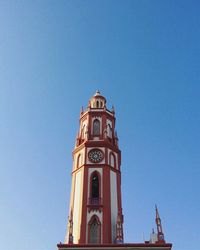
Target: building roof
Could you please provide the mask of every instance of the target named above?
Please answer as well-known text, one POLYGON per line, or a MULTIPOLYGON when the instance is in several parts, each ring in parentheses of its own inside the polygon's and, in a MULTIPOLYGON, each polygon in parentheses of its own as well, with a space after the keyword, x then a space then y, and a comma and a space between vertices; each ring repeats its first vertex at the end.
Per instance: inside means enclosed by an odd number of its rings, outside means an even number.
POLYGON ((171 250, 172 246, 172 244, 170 243, 162 243, 164 244, 157 243, 153 244, 149 243, 133 243, 115 244, 63 244, 61 243, 57 245, 58 249, 59 250, 76 250, 74 249, 81 250, 87 250, 85 249, 93 250, 97 250, 95 249, 102 250, 115 250, 113 249, 122 250, 171 250))

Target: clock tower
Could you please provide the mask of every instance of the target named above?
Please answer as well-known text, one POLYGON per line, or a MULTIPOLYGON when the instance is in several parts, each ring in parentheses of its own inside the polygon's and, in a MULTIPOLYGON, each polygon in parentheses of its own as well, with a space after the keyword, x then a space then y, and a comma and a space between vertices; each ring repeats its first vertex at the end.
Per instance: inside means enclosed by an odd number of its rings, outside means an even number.
POLYGON ((93 97, 89 101, 88 106, 84 111, 83 107, 80 114, 79 127, 73 152, 72 182, 71 189, 71 193, 67 233, 65 238, 65 242, 57 244, 58 250, 151 250, 171 250, 172 244, 166 243, 161 223, 161 219, 158 212, 158 208, 156 206, 156 218, 157 234, 153 230, 149 240, 142 243, 124 243, 123 230, 123 220, 121 194, 121 152, 118 145, 118 139, 115 127, 115 112, 113 107, 110 111, 106 106, 106 99, 97 91, 93 97))
POLYGON ((106 100, 98 90, 90 100, 87 109, 81 111, 80 118, 80 127, 76 139, 75 148, 73 151, 73 158, 72 181, 69 218, 68 225, 68 231, 65 240, 66 243, 72 243, 77 244, 86 243, 96 243, 100 244, 107 243, 123 243, 123 221, 121 197, 121 173, 120 169, 121 161, 121 153, 118 146, 118 141, 117 134, 115 130, 115 116, 114 107, 110 111, 106 106, 106 100))

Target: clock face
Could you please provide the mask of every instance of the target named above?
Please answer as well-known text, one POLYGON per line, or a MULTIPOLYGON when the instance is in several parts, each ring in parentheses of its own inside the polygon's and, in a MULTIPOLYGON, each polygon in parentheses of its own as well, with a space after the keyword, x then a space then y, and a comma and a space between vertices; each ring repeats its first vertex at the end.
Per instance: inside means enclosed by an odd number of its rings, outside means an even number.
POLYGON ((92 149, 94 150, 90 150, 88 154, 88 156, 91 162, 96 163, 98 163, 102 161, 104 157, 104 155, 102 151, 98 149, 92 149))

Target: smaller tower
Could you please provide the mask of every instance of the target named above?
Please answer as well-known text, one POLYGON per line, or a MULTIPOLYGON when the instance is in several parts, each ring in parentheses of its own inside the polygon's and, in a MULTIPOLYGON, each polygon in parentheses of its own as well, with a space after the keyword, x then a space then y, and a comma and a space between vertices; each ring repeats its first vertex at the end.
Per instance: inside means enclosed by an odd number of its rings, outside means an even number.
POLYGON ((164 236, 164 234, 162 230, 162 226, 161 221, 158 210, 157 206, 155 206, 156 214, 156 219, 155 219, 157 227, 157 235, 158 241, 156 242, 161 243, 165 243, 164 236))

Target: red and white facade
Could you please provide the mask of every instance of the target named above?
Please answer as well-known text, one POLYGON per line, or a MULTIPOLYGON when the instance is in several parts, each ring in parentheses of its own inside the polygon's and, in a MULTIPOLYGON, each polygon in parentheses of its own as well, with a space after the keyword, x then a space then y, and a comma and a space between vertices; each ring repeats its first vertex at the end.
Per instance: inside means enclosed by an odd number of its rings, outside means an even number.
POLYGON ((70 250, 77 249, 81 250, 92 249, 100 249, 105 250, 109 249, 128 250, 151 250, 171 250, 172 244, 165 242, 160 217, 156 206, 156 216, 157 234, 153 232, 149 241, 142 243, 127 244, 123 243, 123 220, 121 194, 121 152, 118 146, 118 138, 115 129, 115 115, 114 108, 108 110, 106 106, 106 99, 97 91, 95 95, 90 100, 87 109, 81 111, 80 118, 80 127, 76 139, 75 148, 73 151, 73 157, 72 180, 68 227, 67 233, 65 239, 65 243, 58 244, 58 250, 70 250))
POLYGON ((106 108, 106 99, 97 91, 95 95, 91 98, 87 109, 80 114, 80 128, 76 140, 76 144, 73 153, 72 186, 70 204, 70 212, 68 230, 66 238, 66 243, 72 242, 72 236, 74 244, 89 243, 100 243, 98 244, 108 243, 123 242, 123 220, 121 198, 121 173, 120 169, 121 161, 121 153, 118 147, 118 139, 115 130, 115 114, 113 108, 111 111, 106 108))

